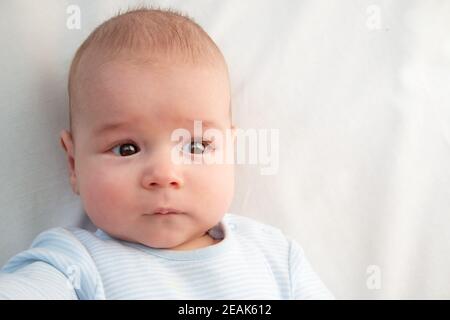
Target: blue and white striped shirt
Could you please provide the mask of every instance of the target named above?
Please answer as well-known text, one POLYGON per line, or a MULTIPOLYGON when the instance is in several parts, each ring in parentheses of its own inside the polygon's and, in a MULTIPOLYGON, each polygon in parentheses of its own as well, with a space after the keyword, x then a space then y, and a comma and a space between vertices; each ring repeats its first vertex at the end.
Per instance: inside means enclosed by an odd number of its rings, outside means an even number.
POLYGON ((154 248, 113 238, 99 229, 94 233, 78 228, 53 228, 38 235, 29 249, 18 254, 10 259, 0 272, 0 298, 5 299, 246 299, 334 299, 332 295, 313 270, 298 243, 287 237, 278 229, 243 216, 227 213, 219 224, 208 232, 214 238, 223 240, 211 246, 192 250, 182 251, 154 248))

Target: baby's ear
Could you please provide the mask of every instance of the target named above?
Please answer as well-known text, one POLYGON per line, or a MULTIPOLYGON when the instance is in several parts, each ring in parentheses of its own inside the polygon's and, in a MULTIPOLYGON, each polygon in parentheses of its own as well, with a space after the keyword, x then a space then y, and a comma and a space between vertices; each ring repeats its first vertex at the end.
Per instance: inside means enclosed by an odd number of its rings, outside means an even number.
POLYGON ((70 183, 72 187, 73 192, 77 194, 79 194, 77 186, 77 181, 75 172, 74 149, 73 141, 71 133, 66 130, 62 130, 60 133, 60 143, 66 153, 68 165, 70 179, 70 183))
POLYGON ((68 156, 72 156, 73 158, 73 142, 72 137, 70 132, 64 129, 60 132, 60 143, 62 147, 68 156))

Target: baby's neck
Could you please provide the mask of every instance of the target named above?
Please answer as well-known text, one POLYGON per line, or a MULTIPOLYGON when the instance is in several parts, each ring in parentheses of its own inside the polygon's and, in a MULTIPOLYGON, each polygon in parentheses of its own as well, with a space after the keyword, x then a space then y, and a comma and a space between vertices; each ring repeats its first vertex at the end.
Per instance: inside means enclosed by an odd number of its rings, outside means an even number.
POLYGON ((205 233, 202 237, 192 240, 186 243, 184 243, 176 247, 170 249, 173 250, 182 251, 187 250, 191 250, 198 249, 210 246, 215 244, 221 241, 222 240, 216 239, 215 239, 208 234, 210 233, 205 233))

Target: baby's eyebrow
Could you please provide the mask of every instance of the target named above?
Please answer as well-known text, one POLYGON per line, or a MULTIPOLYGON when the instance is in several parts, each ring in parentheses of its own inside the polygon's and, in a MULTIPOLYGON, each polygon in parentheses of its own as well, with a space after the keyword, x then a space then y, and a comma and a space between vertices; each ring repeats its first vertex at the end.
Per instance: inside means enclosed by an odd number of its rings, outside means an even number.
MULTIPOLYGON (((99 135, 116 130, 128 127, 132 127, 132 124, 131 124, 127 122, 110 122, 112 123, 107 123, 100 126, 93 132, 97 135, 99 135)), ((201 125, 203 126, 201 127, 212 128, 222 128, 219 124, 214 121, 210 120, 192 119, 183 119, 181 122, 189 127, 190 126, 194 127, 194 121, 202 121, 201 125)))
POLYGON ((130 125, 129 123, 125 122, 113 122, 111 123, 107 123, 102 125, 95 130, 95 134, 98 135, 99 135, 112 131, 119 129, 124 128, 130 125))
POLYGON ((221 128, 222 126, 212 120, 193 119, 183 119, 181 122, 185 124, 189 127, 194 127, 194 121, 201 121, 201 123, 202 127, 217 128, 221 128))

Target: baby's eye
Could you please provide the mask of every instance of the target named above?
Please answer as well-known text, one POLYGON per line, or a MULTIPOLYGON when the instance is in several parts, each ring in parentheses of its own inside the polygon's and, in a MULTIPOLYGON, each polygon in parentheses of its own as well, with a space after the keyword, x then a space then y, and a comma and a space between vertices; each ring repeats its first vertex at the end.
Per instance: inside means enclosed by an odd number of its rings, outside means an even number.
POLYGON ((139 151, 139 149, 135 144, 131 143, 122 143, 113 148, 112 150, 114 153, 114 150, 118 148, 120 156, 126 156, 133 155, 129 153, 132 152, 130 153, 134 152, 135 153, 139 151))
POLYGON ((192 141, 188 143, 183 146, 183 151, 190 154, 202 154, 211 148, 211 141, 207 141, 203 140, 202 141, 196 140, 192 140, 192 141))

